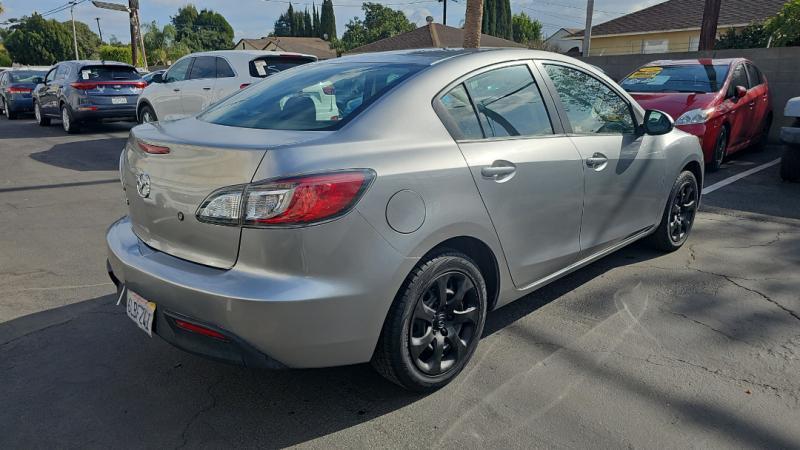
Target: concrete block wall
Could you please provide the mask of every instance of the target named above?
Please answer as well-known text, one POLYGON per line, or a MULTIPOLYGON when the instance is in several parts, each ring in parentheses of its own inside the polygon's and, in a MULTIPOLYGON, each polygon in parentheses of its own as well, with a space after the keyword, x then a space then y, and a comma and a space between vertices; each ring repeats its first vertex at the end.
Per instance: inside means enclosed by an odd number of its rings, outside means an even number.
POLYGON ((743 57, 753 61, 766 77, 769 83, 775 120, 771 132, 771 140, 776 141, 781 126, 790 124, 791 120, 783 116, 784 107, 788 99, 800 96, 800 47, 783 47, 779 48, 733 49, 710 51, 651 54, 642 54, 607 56, 594 56, 579 59, 602 68, 612 78, 618 81, 642 65, 652 61, 670 59, 729 58, 743 57))

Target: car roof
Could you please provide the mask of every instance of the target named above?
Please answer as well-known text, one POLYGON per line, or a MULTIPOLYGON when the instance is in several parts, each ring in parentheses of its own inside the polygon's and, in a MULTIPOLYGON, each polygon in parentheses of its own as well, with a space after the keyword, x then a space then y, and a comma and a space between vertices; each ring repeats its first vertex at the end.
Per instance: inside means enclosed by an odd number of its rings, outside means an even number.
POLYGON ((70 60, 66 61, 62 61, 61 63, 67 63, 79 65, 114 65, 119 66, 134 67, 130 64, 126 63, 117 61, 95 60, 70 60))
POLYGON ((745 58, 721 58, 717 59, 713 58, 702 58, 698 59, 668 60, 657 60, 646 64, 646 66, 656 65, 665 66, 690 65, 705 65, 709 64, 716 65, 731 65, 738 62, 747 61, 745 58))
POLYGON ((248 60, 260 56, 299 56, 312 58, 316 59, 316 56, 312 55, 293 52, 263 50, 217 50, 215 51, 210 51, 198 52, 186 55, 190 57, 201 56, 221 56, 237 58, 246 57, 248 60))
POLYGON ((574 62, 573 58, 566 57, 557 53, 519 48, 483 48, 475 49, 453 48, 432 48, 428 49, 418 49, 377 52, 349 55, 326 61, 330 63, 345 62, 390 63, 406 63, 411 64, 434 65, 453 59, 473 58, 487 60, 537 59, 560 60, 574 62))

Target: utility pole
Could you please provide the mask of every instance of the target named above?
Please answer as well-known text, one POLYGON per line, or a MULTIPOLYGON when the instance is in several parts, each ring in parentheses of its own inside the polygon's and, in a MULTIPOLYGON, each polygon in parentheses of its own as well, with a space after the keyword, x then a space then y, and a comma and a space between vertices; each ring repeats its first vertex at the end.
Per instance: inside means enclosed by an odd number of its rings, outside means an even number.
POLYGON ((585 57, 590 56, 591 32, 592 28, 593 10, 594 0, 587 0, 586 25, 585 25, 583 45, 582 54, 585 57))
POLYGON ((137 49, 138 45, 136 21, 136 12, 138 8, 138 0, 129 0, 129 9, 130 31, 130 41, 132 57, 132 64, 136 67, 138 60, 138 53, 137 49))
POLYGON ((75 22, 74 17, 74 12, 75 0, 73 0, 70 4, 70 11, 72 24, 73 36, 74 47, 75 55, 75 59, 77 60, 79 59, 78 50, 76 30, 75 22))
POLYGON ((447 1, 449 0, 438 0, 443 3, 443 25, 446 25, 447 15, 447 1))
POLYGON ((100 25, 100 18, 98 17, 94 18, 96 19, 98 28, 99 35, 101 42, 103 42, 101 26, 100 25))
POLYGON ((705 0, 705 3, 701 28, 699 46, 699 50, 713 50, 716 38, 718 21, 720 10, 721 0, 705 0))

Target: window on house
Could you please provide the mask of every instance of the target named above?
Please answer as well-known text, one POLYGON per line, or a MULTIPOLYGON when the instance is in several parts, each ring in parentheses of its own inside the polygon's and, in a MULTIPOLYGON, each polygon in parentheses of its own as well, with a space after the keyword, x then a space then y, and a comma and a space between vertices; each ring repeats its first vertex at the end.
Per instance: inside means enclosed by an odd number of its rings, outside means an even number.
POLYGON ((647 40, 643 41, 642 53, 646 54, 659 53, 664 53, 668 52, 669 40, 667 39, 661 39, 657 40, 647 40))

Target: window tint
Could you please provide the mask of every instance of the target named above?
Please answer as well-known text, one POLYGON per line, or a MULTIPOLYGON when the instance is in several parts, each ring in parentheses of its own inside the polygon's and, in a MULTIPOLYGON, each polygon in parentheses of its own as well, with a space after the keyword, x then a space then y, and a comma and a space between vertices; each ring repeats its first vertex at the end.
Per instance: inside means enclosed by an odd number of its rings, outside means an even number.
POLYGON ((480 139, 484 137, 474 109, 466 90, 462 84, 452 89, 440 99, 442 108, 440 115, 446 127, 455 139, 480 139))
POLYGON ((555 87, 572 127, 573 133, 586 134, 598 133, 625 134, 635 134, 635 127, 634 122, 629 104, 608 86, 595 78, 579 70, 557 65, 546 64, 545 68, 555 87))
POLYGON ((301 65, 317 61, 313 58, 302 56, 271 56, 267 57, 263 57, 252 60, 249 64, 249 72, 252 77, 264 78, 275 73, 301 65))
POLYGON ((750 81, 750 86, 753 87, 761 84, 762 82, 759 71, 756 67, 751 64, 746 64, 746 66, 750 81))
POLYGON ((216 58, 211 56, 200 56, 195 58, 194 64, 192 65, 189 79, 201 79, 216 78, 216 58))
POLYGON ((141 79, 141 77, 133 67, 127 66, 121 66, 106 65, 102 66, 87 66, 81 67, 77 78, 82 81, 88 80, 95 81, 133 80, 141 79))
POLYGON ((735 88, 738 86, 742 86, 747 89, 749 88, 749 84, 745 68, 743 64, 739 64, 734 70, 732 75, 731 84, 729 89, 730 93, 735 93, 735 88))
POLYGON ((187 77, 187 72, 190 64, 193 58, 185 58, 175 63, 170 69, 169 69, 164 78, 164 82, 184 81, 187 77))
POLYGON ((216 59, 216 74, 217 78, 235 77, 235 75, 232 69, 228 63, 224 58, 218 57, 216 59))
POLYGON ((511 66, 490 71, 476 76, 466 81, 467 88, 475 104, 485 133, 487 137, 522 136, 532 136, 554 133, 539 91, 527 66, 511 66))
MULTIPOLYGON (((239 92, 210 108, 198 117, 202 120, 222 125, 250 128, 297 130, 329 130, 336 129, 386 92, 393 86, 419 70, 420 66, 404 64, 381 64, 356 62, 344 63, 319 64, 296 73, 276 74, 239 92)), ((403 120, 399 115, 396 120, 403 120)))

